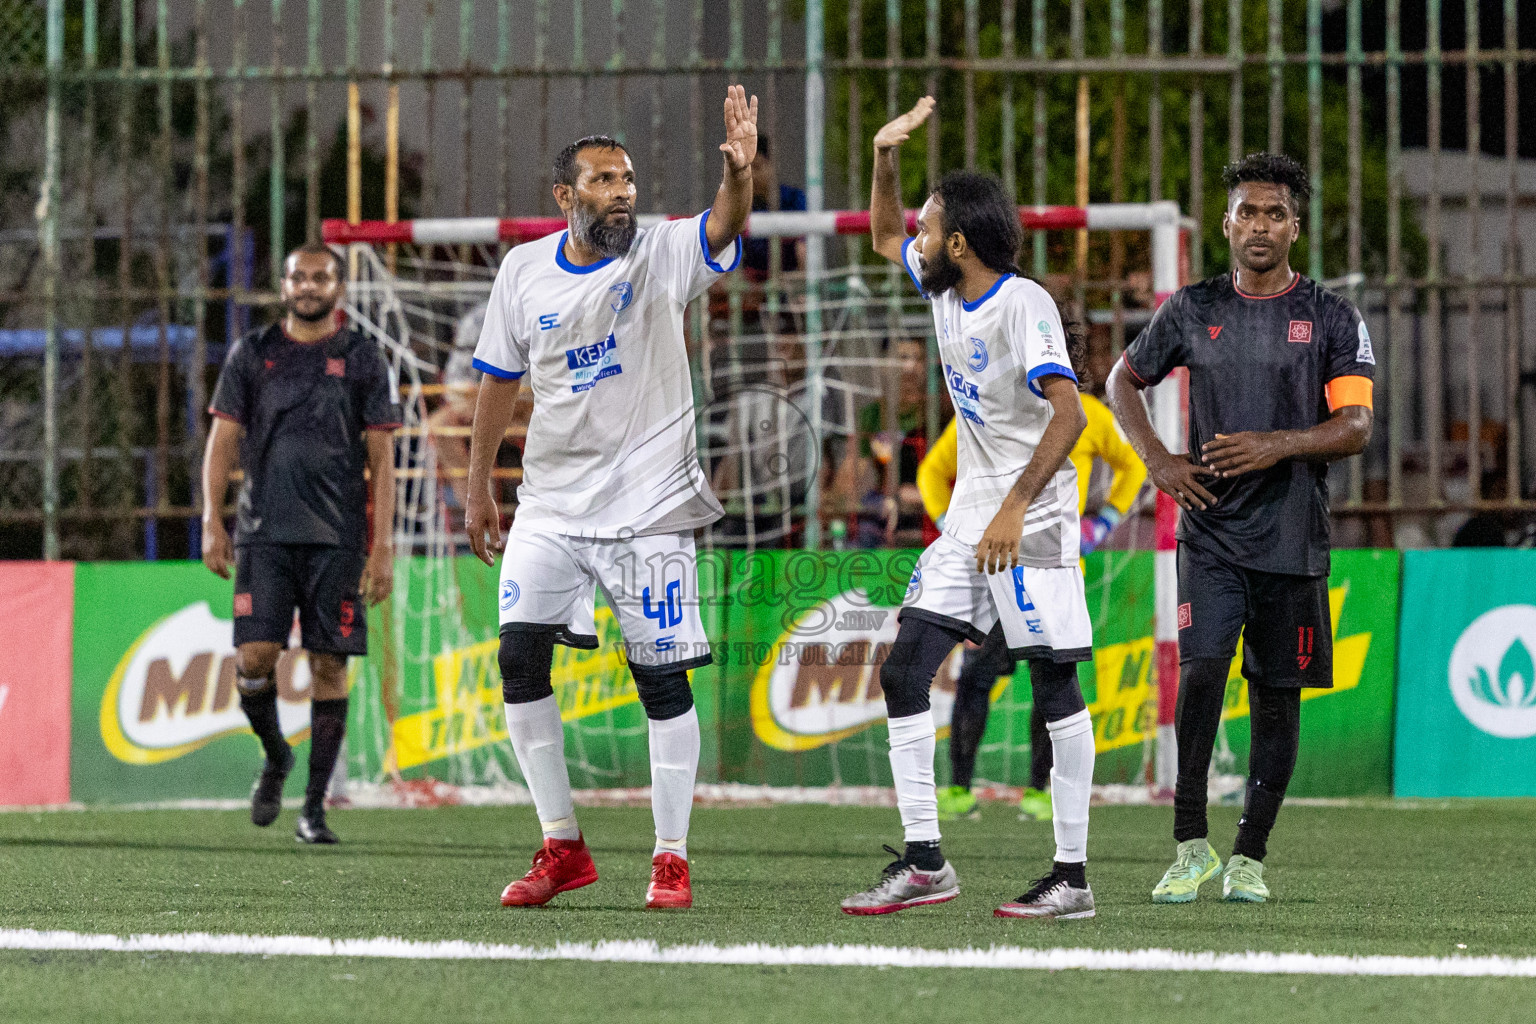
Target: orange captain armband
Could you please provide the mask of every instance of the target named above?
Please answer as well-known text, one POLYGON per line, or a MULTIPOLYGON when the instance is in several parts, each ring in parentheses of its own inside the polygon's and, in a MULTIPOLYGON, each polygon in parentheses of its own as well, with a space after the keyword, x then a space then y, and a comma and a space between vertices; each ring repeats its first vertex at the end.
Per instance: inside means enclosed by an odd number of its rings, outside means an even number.
POLYGON ((1324 388, 1330 412, 1334 412, 1346 406, 1363 406, 1368 409, 1372 409, 1373 381, 1367 377, 1356 375, 1349 375, 1336 378, 1328 382, 1324 388))

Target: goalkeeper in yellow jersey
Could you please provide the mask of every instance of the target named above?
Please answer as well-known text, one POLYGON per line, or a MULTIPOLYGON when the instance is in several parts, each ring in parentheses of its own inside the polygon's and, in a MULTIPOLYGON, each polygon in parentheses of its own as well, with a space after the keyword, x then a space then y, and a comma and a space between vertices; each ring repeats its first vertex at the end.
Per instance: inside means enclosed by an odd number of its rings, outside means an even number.
MULTIPOLYGON (((1081 552, 1085 556, 1101 543, 1129 510, 1148 475, 1145 467, 1121 433, 1110 410, 1097 398, 1087 393, 1080 395, 1088 425, 1070 454, 1077 476, 1081 527, 1081 552), (1092 515, 1087 514, 1090 478, 1095 459, 1107 463, 1114 474, 1104 506, 1092 515)), ((971 790, 975 761, 988 716, 992 689, 998 677, 1014 673, 1015 665, 999 626, 994 628, 982 646, 965 651, 953 711, 950 734, 951 785, 938 793, 939 818, 948 820, 978 815, 977 801, 971 790)), ((917 469, 917 485, 928 514, 941 526, 950 500, 957 467, 956 424, 952 420, 917 469)), ((1048 788, 1053 756, 1044 718, 1037 707, 1032 708, 1030 722, 1031 763, 1029 783, 1019 805, 1024 817, 1049 821, 1053 812, 1048 788)))

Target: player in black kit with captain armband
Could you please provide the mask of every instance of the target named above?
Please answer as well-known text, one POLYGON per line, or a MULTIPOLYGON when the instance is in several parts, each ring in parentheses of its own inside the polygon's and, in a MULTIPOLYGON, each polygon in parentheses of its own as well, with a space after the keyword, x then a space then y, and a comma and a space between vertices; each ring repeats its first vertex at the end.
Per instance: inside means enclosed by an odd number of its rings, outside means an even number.
POLYGON ((1178 776, 1175 803, 1177 858, 1153 892, 1154 903, 1188 903, 1223 866, 1207 842, 1207 776, 1238 635, 1244 640, 1243 673, 1249 684, 1252 736, 1248 783, 1234 850, 1223 875, 1223 896, 1232 901, 1261 902, 1269 896, 1262 874, 1267 842, 1295 765, 1299 745, 1300 689, 1332 687, 1327 463, 1362 452, 1371 432, 1374 359, 1367 329, 1354 305, 1290 268, 1288 257, 1310 189, 1307 173, 1289 157, 1260 152, 1226 167, 1228 198, 1222 228, 1231 245, 1233 270, 1175 292, 1125 353, 1108 380, 1109 401, 1155 484, 1183 508, 1178 535, 1178 615, 1180 672, 1177 713, 1178 776), (1139 393, 1181 365, 1189 369, 1189 456, 1170 454, 1157 437, 1139 393))

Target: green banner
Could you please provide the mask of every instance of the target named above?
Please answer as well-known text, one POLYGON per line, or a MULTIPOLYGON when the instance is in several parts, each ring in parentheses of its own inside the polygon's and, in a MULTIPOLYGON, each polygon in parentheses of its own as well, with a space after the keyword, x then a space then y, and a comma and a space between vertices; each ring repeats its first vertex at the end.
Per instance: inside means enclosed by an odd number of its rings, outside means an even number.
MULTIPOLYGON (((72 798, 91 803, 244 798, 262 757, 239 706, 232 635, 232 585, 194 562, 81 563, 76 574, 71 759, 72 798)), ((497 573, 472 557, 400 560, 393 598, 369 611, 369 655, 349 662, 351 688, 346 769, 353 780, 434 779, 453 784, 495 784, 521 781, 506 734, 497 650, 497 573)), ((566 744, 573 785, 586 789, 648 785, 647 722, 619 644, 617 621, 599 597, 596 619, 602 645, 596 652, 556 647, 551 679, 567 726, 566 744)), ((291 648, 278 662, 279 719, 291 743, 304 744, 309 728, 308 660, 291 648)), ((700 778, 716 776, 715 670, 712 665, 692 674, 703 730, 700 778)), ((723 558, 701 558, 701 577, 716 596, 704 602, 706 633, 718 637, 723 558)), ((289 796, 303 792, 307 745, 297 750, 301 769, 289 777, 289 796)))
MULTIPOLYGON (((896 614, 918 551, 861 551, 836 553, 770 552, 734 556, 725 625, 729 656, 721 675, 721 769, 726 780, 777 785, 889 785, 883 695, 878 686, 878 665, 896 634, 896 614)), ((1398 561, 1394 552, 1342 551, 1335 553, 1330 595, 1335 631, 1335 689, 1304 692, 1303 750, 1291 792, 1311 796, 1382 794, 1389 792, 1393 665, 1395 652, 1398 561)), ((1086 702, 1095 721, 1098 783, 1142 782, 1156 720, 1156 696, 1152 683, 1153 555, 1106 551, 1085 562, 1086 590, 1095 631, 1094 660, 1080 669, 1086 702)), ((1027 668, 1020 664, 1014 676, 1000 679, 992 692, 993 710, 978 754, 977 779, 1022 786, 1028 778, 1030 697, 1027 668)), ((1244 772, 1248 746, 1248 703, 1239 654, 1234 658, 1217 769, 1244 772)), ((931 700, 937 722, 946 723, 952 708, 962 649, 958 648, 936 675, 931 700)))
MULTIPOLYGON (((197 563, 79 563, 76 569, 72 711, 71 798, 93 804, 235 797, 247 795, 262 755, 239 707, 232 640, 232 586, 197 563)), ((280 721, 291 741, 302 741, 308 734, 308 672, 303 660, 286 656, 280 674, 280 721)), ((291 793, 302 792, 303 771, 290 778, 291 793)))
MULTIPOLYGON (((896 634, 896 616, 918 551, 775 552, 706 554, 700 559, 700 604, 716 663, 692 673, 702 732, 701 780, 791 786, 890 785, 878 667, 896 634)), ((75 593, 72 776, 75 800, 117 802, 244 798, 261 757, 235 696, 230 585, 195 563, 80 564, 75 593)), ((347 770, 354 781, 437 780, 455 785, 521 782, 506 735, 497 652, 497 573, 472 558, 403 559, 397 567, 395 596, 369 613, 370 655, 352 661, 347 770)), ((1305 693, 1302 756, 1291 792, 1301 795, 1384 793, 1388 790, 1398 561, 1391 552, 1336 552, 1330 589, 1336 633, 1336 690, 1305 693)), ((1151 678, 1153 578, 1150 552, 1092 555, 1084 565, 1096 651, 1079 672, 1095 725, 1099 782, 1143 781, 1157 707, 1151 678)), ((556 649, 551 682, 561 706, 573 786, 584 789, 645 786, 649 781, 647 722, 623 656, 614 615, 598 605, 599 650, 556 649)), ((1026 668, 994 685, 993 710, 978 758, 977 778, 1021 785, 1028 777, 1030 695, 1026 668)), ((308 733, 309 668, 301 654, 290 650, 279 663, 280 720, 291 740, 302 744, 308 733)), ((1247 691, 1235 658, 1217 770, 1242 772, 1247 754, 1247 691)), ((938 722, 948 723, 962 656, 958 647, 933 681, 932 702, 938 722)), ((296 796, 305 780, 298 770, 288 784, 296 796)))
POLYGON ((1395 791, 1399 796, 1444 797, 1536 796, 1536 603, 1531 580, 1536 577, 1536 551, 1458 549, 1408 552, 1404 564, 1402 631, 1396 736, 1395 791))

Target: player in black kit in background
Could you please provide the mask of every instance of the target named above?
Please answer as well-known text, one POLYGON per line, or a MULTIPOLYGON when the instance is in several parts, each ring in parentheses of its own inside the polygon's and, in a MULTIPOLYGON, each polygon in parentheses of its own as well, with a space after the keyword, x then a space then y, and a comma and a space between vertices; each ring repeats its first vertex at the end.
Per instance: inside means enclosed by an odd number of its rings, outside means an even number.
POLYGON ((269 826, 280 814, 283 786, 295 760, 277 719, 276 662, 288 642, 296 607, 312 680, 311 749, 304 807, 295 834, 301 843, 337 843, 325 820, 324 798, 344 737, 347 708, 346 657, 366 654, 366 605, 388 597, 393 582, 394 429, 401 425, 391 373, 377 344, 347 326, 336 309, 344 290, 341 259, 325 245, 313 242, 288 254, 282 285, 285 319, 239 340, 229 351, 209 410, 213 418, 203 466, 203 561, 223 579, 235 570, 234 635, 241 706, 264 749, 266 761, 252 793, 252 822, 269 826), (223 523, 224 498, 237 460, 243 472, 233 546, 223 523), (372 546, 369 550, 367 466, 372 488, 372 546))
POLYGON ((1299 689, 1332 687, 1327 463, 1362 452, 1371 434, 1374 361, 1368 330, 1352 304, 1289 268, 1288 256, 1310 188, 1306 172, 1288 156, 1258 153, 1226 167, 1223 177, 1229 193, 1222 228, 1231 245, 1234 270, 1176 291, 1123 356, 1108 380, 1109 402, 1156 485, 1183 508, 1178 533, 1178 619, 1181 667, 1177 709, 1178 772, 1174 828, 1178 857, 1153 892, 1154 903, 1188 903, 1222 866, 1207 840, 1206 804, 1209 762, 1220 720, 1230 663, 1241 631, 1244 638, 1243 673, 1249 684, 1252 738, 1246 797, 1232 856, 1223 875, 1224 898, 1261 903, 1269 894, 1262 877, 1266 845, 1295 765, 1299 744, 1299 689), (1156 436, 1139 393, 1179 366, 1189 367, 1189 456, 1170 454, 1156 436))

